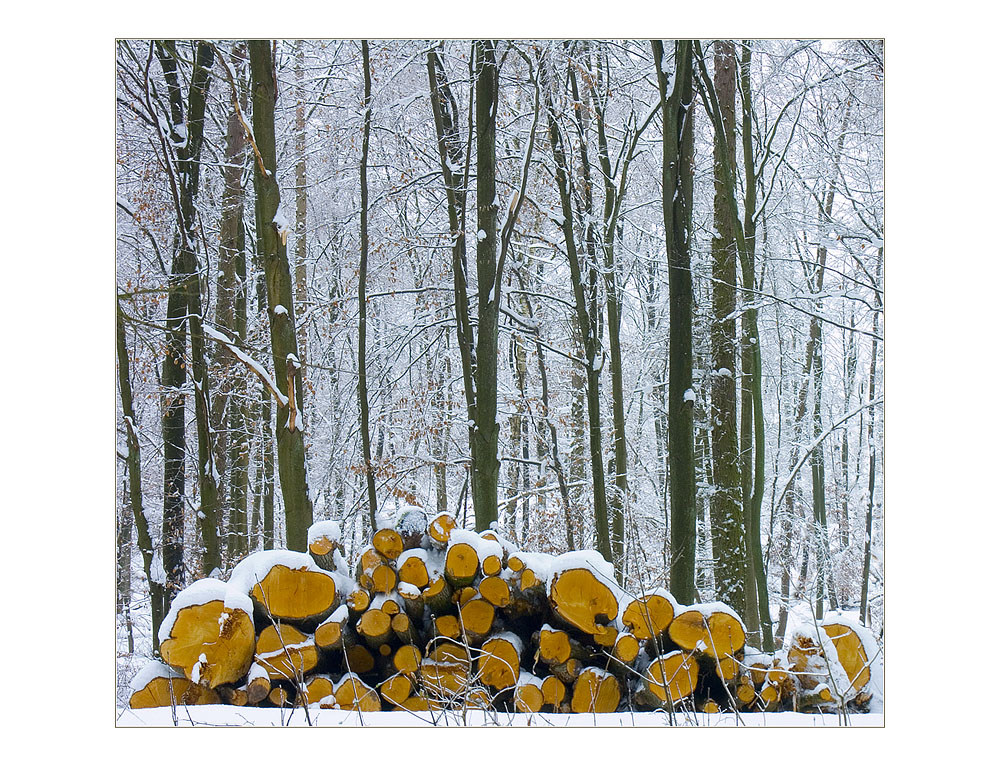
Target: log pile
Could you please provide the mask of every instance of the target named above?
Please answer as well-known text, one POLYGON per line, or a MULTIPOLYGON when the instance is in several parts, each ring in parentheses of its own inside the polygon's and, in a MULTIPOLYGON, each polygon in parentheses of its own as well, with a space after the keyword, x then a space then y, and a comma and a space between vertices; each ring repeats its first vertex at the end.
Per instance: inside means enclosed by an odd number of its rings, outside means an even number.
POLYGON ((252 554, 235 567, 227 583, 207 577, 184 590, 175 599, 160 631, 161 661, 151 662, 132 683, 131 707, 209 704, 280 706, 304 705, 361 711, 481 708, 528 713, 597 713, 634 710, 750 711, 864 709, 873 696, 869 686, 874 642, 864 629, 845 620, 825 622, 818 631, 792 632, 782 652, 765 656, 746 647, 746 630, 736 611, 721 603, 681 606, 666 589, 630 595, 616 582, 612 567, 592 550, 556 556, 520 550, 493 530, 480 534, 463 529, 449 513, 429 517, 410 507, 393 526, 377 530, 352 569, 344 558, 336 524, 321 521, 309 531, 309 553, 265 551, 252 554))

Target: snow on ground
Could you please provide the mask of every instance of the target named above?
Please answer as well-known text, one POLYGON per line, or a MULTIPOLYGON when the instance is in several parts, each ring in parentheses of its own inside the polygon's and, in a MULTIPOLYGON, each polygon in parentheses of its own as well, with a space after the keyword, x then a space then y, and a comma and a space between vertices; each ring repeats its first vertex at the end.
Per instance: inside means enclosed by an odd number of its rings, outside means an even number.
MULTIPOLYGON (((305 727, 309 726, 336 727, 503 727, 522 728, 611 727, 679 727, 726 728, 745 727, 762 728, 811 727, 884 727, 883 714, 851 714, 846 719, 833 714, 774 713, 732 714, 677 713, 672 725, 667 714, 659 712, 586 714, 516 714, 485 712, 476 710, 441 713, 385 712, 371 713, 311 708, 308 722, 302 709, 251 708, 222 705, 205 705, 176 709, 176 726, 217 727, 243 726, 264 727, 305 727)), ((118 708, 117 727, 171 727, 175 725, 170 707, 136 710, 118 708)))

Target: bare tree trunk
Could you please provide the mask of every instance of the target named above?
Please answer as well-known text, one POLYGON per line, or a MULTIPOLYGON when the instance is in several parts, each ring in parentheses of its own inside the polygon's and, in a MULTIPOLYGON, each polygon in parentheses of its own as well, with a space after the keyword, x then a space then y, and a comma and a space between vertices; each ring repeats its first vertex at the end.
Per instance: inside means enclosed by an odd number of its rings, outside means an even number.
POLYGON ((580 333, 584 353, 586 396, 589 430, 590 458, 594 491, 594 518, 597 550, 608 562, 613 560, 609 530, 601 429, 599 376, 601 360, 598 356, 598 339, 595 319, 585 292, 584 279, 574 233, 574 214, 569 183, 567 160, 550 92, 546 92, 549 136, 556 167, 556 177, 561 203, 561 225, 566 247, 575 302, 577 328, 580 333))
MULTIPOLYGON (((874 436, 875 410, 872 406, 869 410, 867 430, 867 443, 869 459, 868 498, 866 517, 866 532, 862 579, 860 617, 862 624, 870 625, 869 606, 869 583, 871 571, 873 514, 875 493, 876 455, 874 436)), ((873 319, 872 345, 869 378, 869 403, 876 399, 877 366, 879 314, 881 310, 881 301, 876 293, 876 309, 873 319)), ((876 275, 877 284, 881 283, 883 248, 879 248, 876 275)))
POLYGON ((370 528, 373 533, 378 528, 376 521, 377 504, 375 480, 372 468, 369 417, 369 402, 367 382, 366 357, 367 302, 366 289, 369 244, 368 231, 368 191, 367 172, 371 117, 371 81, 368 40, 361 40, 364 75, 364 108, 362 154, 360 169, 361 217, 361 249, 359 270, 358 305, 358 388, 361 436, 365 471, 370 528))
MULTIPOLYGON (((297 40, 295 50, 295 79, 296 83, 295 130, 294 136, 296 163, 295 173, 296 199, 295 240, 295 299, 298 306, 304 311, 308 301, 307 280, 307 261, 308 247, 307 224, 307 182, 305 92, 304 83, 305 53, 303 40, 297 40)), ((308 335, 306 321, 299 321, 297 327, 297 343, 300 361, 303 365, 303 379, 306 375, 305 366, 308 360, 308 335)))
POLYGON ((127 436, 128 454, 126 460, 129 485, 129 500, 137 534, 137 539, 143 562, 143 568, 148 584, 151 601, 152 631, 152 648, 155 656, 159 648, 158 631, 166 610, 165 586, 163 572, 154 572, 155 552, 150 532, 150 524, 144 509, 141 482, 141 469, 140 448, 136 427, 123 313, 119 305, 116 312, 116 351, 118 363, 119 390, 127 436))
POLYGON ((692 377, 692 301, 693 293, 690 252, 691 213, 693 198, 693 117, 692 42, 676 40, 674 53, 675 71, 668 89, 667 75, 663 70, 664 51, 661 41, 653 41, 653 56, 656 69, 663 115, 663 159, 662 182, 663 213, 669 269, 670 321, 668 392, 668 427, 670 434, 669 462, 671 559, 670 589, 683 604, 696 602, 695 569, 697 534, 695 496, 694 423, 694 396, 692 377))

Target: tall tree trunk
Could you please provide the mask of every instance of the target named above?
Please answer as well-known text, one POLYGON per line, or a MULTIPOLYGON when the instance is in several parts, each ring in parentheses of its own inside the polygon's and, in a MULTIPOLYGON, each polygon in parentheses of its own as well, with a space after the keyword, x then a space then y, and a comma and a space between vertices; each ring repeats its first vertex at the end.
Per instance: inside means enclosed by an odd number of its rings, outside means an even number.
MULTIPOLYGON (((875 408, 870 406, 868 415, 867 434, 867 444, 869 460, 868 497, 866 516, 866 532, 861 585, 860 619, 862 624, 870 625, 869 606, 869 583, 871 571, 873 518, 876 481, 876 451, 874 438, 875 408)), ((876 292, 872 339, 871 359, 869 374, 869 402, 873 402, 876 397, 879 314, 882 307, 878 292, 876 292)), ((883 248, 879 247, 876 271, 876 286, 880 285, 881 279, 883 248)))
POLYGON ((289 405, 279 407, 276 420, 278 469, 286 523, 286 545, 290 550, 305 551, 307 546, 307 531, 313 520, 312 504, 308 494, 302 416, 304 405, 301 365, 297 354, 292 283, 286 248, 288 224, 280 205, 280 195, 277 178, 274 120, 274 109, 276 98, 276 76, 270 40, 249 40, 248 45, 251 69, 253 114, 253 131, 259 156, 255 168, 257 245, 264 268, 267 292, 272 352, 276 382, 280 391, 289 401, 289 405))
POLYGON ((597 549, 606 560, 613 561, 609 530, 601 429, 599 376, 601 361, 598 357, 598 338, 590 303, 587 298, 584 277, 574 235, 574 214, 569 183, 568 165, 561 135, 556 120, 555 110, 549 91, 546 96, 549 136, 556 167, 556 179, 561 202, 561 226, 565 242, 574 297, 577 328, 580 333, 584 354, 587 408, 589 429, 590 459, 594 492, 594 517, 597 549))
MULTIPOLYGON (((814 313, 810 321, 810 337, 815 343, 813 371, 813 434, 817 439, 823 432, 822 417, 823 361, 823 329, 819 318, 822 314, 822 295, 827 253, 827 248, 822 242, 826 239, 832 219, 832 211, 851 106, 849 99, 845 109, 840 133, 838 137, 831 176, 827 182, 818 217, 820 244, 817 249, 817 260, 814 272, 813 287, 816 297, 813 303, 814 313)), ((815 610, 817 619, 822 619, 825 597, 831 598, 831 607, 836 608, 836 590, 831 586, 830 555, 827 522, 825 480, 825 448, 821 442, 814 450, 811 456, 817 573, 817 590, 815 610)))
MULTIPOLYGON (((295 50, 295 79, 296 85, 295 128, 294 137, 296 164, 295 171, 295 259, 294 270, 296 303, 304 313, 308 301, 307 280, 307 260, 308 248, 307 225, 307 171, 306 148, 306 112, 305 108, 306 92, 304 86, 305 52, 303 40, 297 40, 295 50)), ((308 360, 307 326, 305 321, 299 321, 297 325, 297 339, 299 360, 303 365, 302 376, 306 375, 305 366, 308 360)))
POLYGON ((122 504, 117 517, 116 543, 117 549, 117 595, 116 606, 118 615, 124 617, 127 634, 127 652, 134 653, 134 635, 131 609, 132 585, 131 569, 133 518, 127 479, 123 482, 122 495, 122 504))
POLYGON ((733 228, 735 224, 729 208, 723 164, 735 167, 735 118, 736 60, 734 43, 719 39, 715 44, 714 82, 721 109, 724 135, 715 137, 715 194, 714 223, 717 236, 712 238, 712 276, 711 377, 712 491, 710 495, 712 546, 715 563, 716 597, 737 609, 753 634, 760 630, 756 603, 746 604, 747 557, 746 528, 743 516, 737 416, 736 363, 737 330, 736 323, 737 250, 733 228))
POLYGON ((358 294, 358 388, 361 436, 366 482, 370 529, 373 533, 378 528, 376 520, 377 503, 375 481, 371 460, 371 446, 369 420, 369 402, 367 382, 366 357, 367 304, 366 287, 369 247, 368 224, 368 191, 367 172, 371 119, 371 81, 368 40, 361 40, 364 74, 364 107, 362 153, 360 169, 361 216, 359 281, 358 294))
POLYGON ((164 480, 163 561, 166 574, 166 596, 169 601, 184 585, 184 462, 185 444, 184 397, 181 390, 186 381, 186 336, 190 325, 192 349, 190 359, 195 387, 195 408, 198 438, 199 522, 204 548, 201 564, 204 571, 210 571, 222 564, 218 543, 218 484, 214 467, 208 418, 209 394, 201 322, 200 289, 196 250, 196 208, 206 100, 214 54, 210 45, 201 42, 197 46, 188 95, 185 101, 178 74, 178 55, 175 42, 168 40, 156 43, 159 60, 166 81, 171 124, 169 140, 175 148, 176 162, 174 166, 161 132, 161 142, 173 190, 178 222, 167 307, 167 353, 163 367, 164 404, 162 426, 164 437, 164 480))
POLYGON ((691 213, 693 198, 693 117, 692 42, 676 40, 674 52, 675 70, 668 87, 667 75, 663 70, 664 51, 661 41, 653 41, 653 56, 657 74, 663 118, 662 198, 669 273, 669 305, 670 311, 668 393, 669 462, 671 559, 670 582, 671 592, 683 603, 694 603, 697 599, 695 572, 697 532, 694 444, 694 394, 692 386, 692 307, 693 289, 690 252, 691 213))
POLYGON ((471 488, 477 530, 484 530, 497 520, 499 471, 498 444, 500 426, 497 420, 497 380, 498 330, 501 278, 497 260, 496 115, 499 92, 495 42, 488 40, 475 43, 475 93, 477 158, 476 163, 477 235, 478 323, 475 366, 475 425, 472 435, 472 475, 471 488))
MULTIPOLYGON (((740 262, 743 292, 750 303, 744 313, 746 331, 744 337, 751 350, 746 359, 752 371, 753 447, 753 487, 748 528, 748 565, 754 570, 762 635, 762 647, 765 652, 773 652, 773 644, 766 578, 762 563, 760 529, 765 469, 761 350, 756 307, 751 298, 756 290, 755 261, 757 204, 756 199, 757 176, 752 151, 752 107, 749 95, 749 75, 750 49, 744 40, 744 53, 741 63, 741 87, 743 102, 745 189, 744 217, 741 224, 736 196, 735 172, 726 156, 721 164, 725 182, 727 202, 734 223, 733 227, 740 262)), ((694 42, 699 73, 699 85, 705 95, 708 109, 717 136, 725 136, 722 113, 712 79, 708 76, 700 43, 694 42)))
POLYGON ((469 167, 468 154, 471 150, 471 134, 464 155, 458 124, 458 108, 450 87, 437 49, 432 49, 426 54, 432 107, 443 181, 445 186, 451 243, 454 308, 457 341, 461 362, 466 405, 470 451, 473 449, 476 418, 475 372, 473 342, 474 336, 468 296, 468 272, 465 234, 467 186, 469 167))
POLYGON ((144 508, 141 481, 141 470, 140 447, 137 433, 129 367, 129 361, 122 309, 118 305, 116 312, 116 352, 118 363, 119 391, 126 430, 128 451, 126 462, 129 486, 129 501, 135 524, 139 549, 142 557, 144 573, 148 584, 151 602, 152 631, 152 648, 154 655, 158 653, 159 647, 158 631, 166 610, 164 573, 154 566, 156 554, 150 532, 150 524, 144 508))
POLYGON ((621 347, 622 290, 619 284, 619 268, 616 262, 616 239, 619 231, 621 207, 624 199, 629 167, 634 157, 640 136, 656 112, 651 112, 645 123, 630 128, 622 140, 628 149, 624 152, 617 188, 609 149, 606 126, 607 88, 605 84, 606 49, 598 48, 596 77, 591 78, 591 93, 597 125, 599 159, 604 185, 603 228, 602 232, 607 318, 612 385, 612 414, 614 429, 614 477, 615 489, 611 498, 611 533, 615 567, 620 577, 623 572, 624 556, 625 507, 629 496, 624 383, 621 347))

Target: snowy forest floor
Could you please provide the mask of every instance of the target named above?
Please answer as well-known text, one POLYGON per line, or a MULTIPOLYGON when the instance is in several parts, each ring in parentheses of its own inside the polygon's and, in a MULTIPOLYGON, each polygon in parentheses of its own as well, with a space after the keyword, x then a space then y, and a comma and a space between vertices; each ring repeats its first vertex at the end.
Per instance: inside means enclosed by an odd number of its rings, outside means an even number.
POLYGON ((884 727, 884 715, 880 713, 854 714, 839 717, 835 714, 773 713, 675 713, 672 722, 665 712, 608 713, 602 714, 517 714, 473 710, 442 713, 382 712, 371 713, 311 708, 308 722, 303 709, 245 708, 223 705, 205 705, 176 709, 176 722, 170 708, 118 709, 117 725, 121 727, 230 727, 241 726, 264 727, 452 727, 461 726, 558 728, 581 727, 734 727, 884 727))

